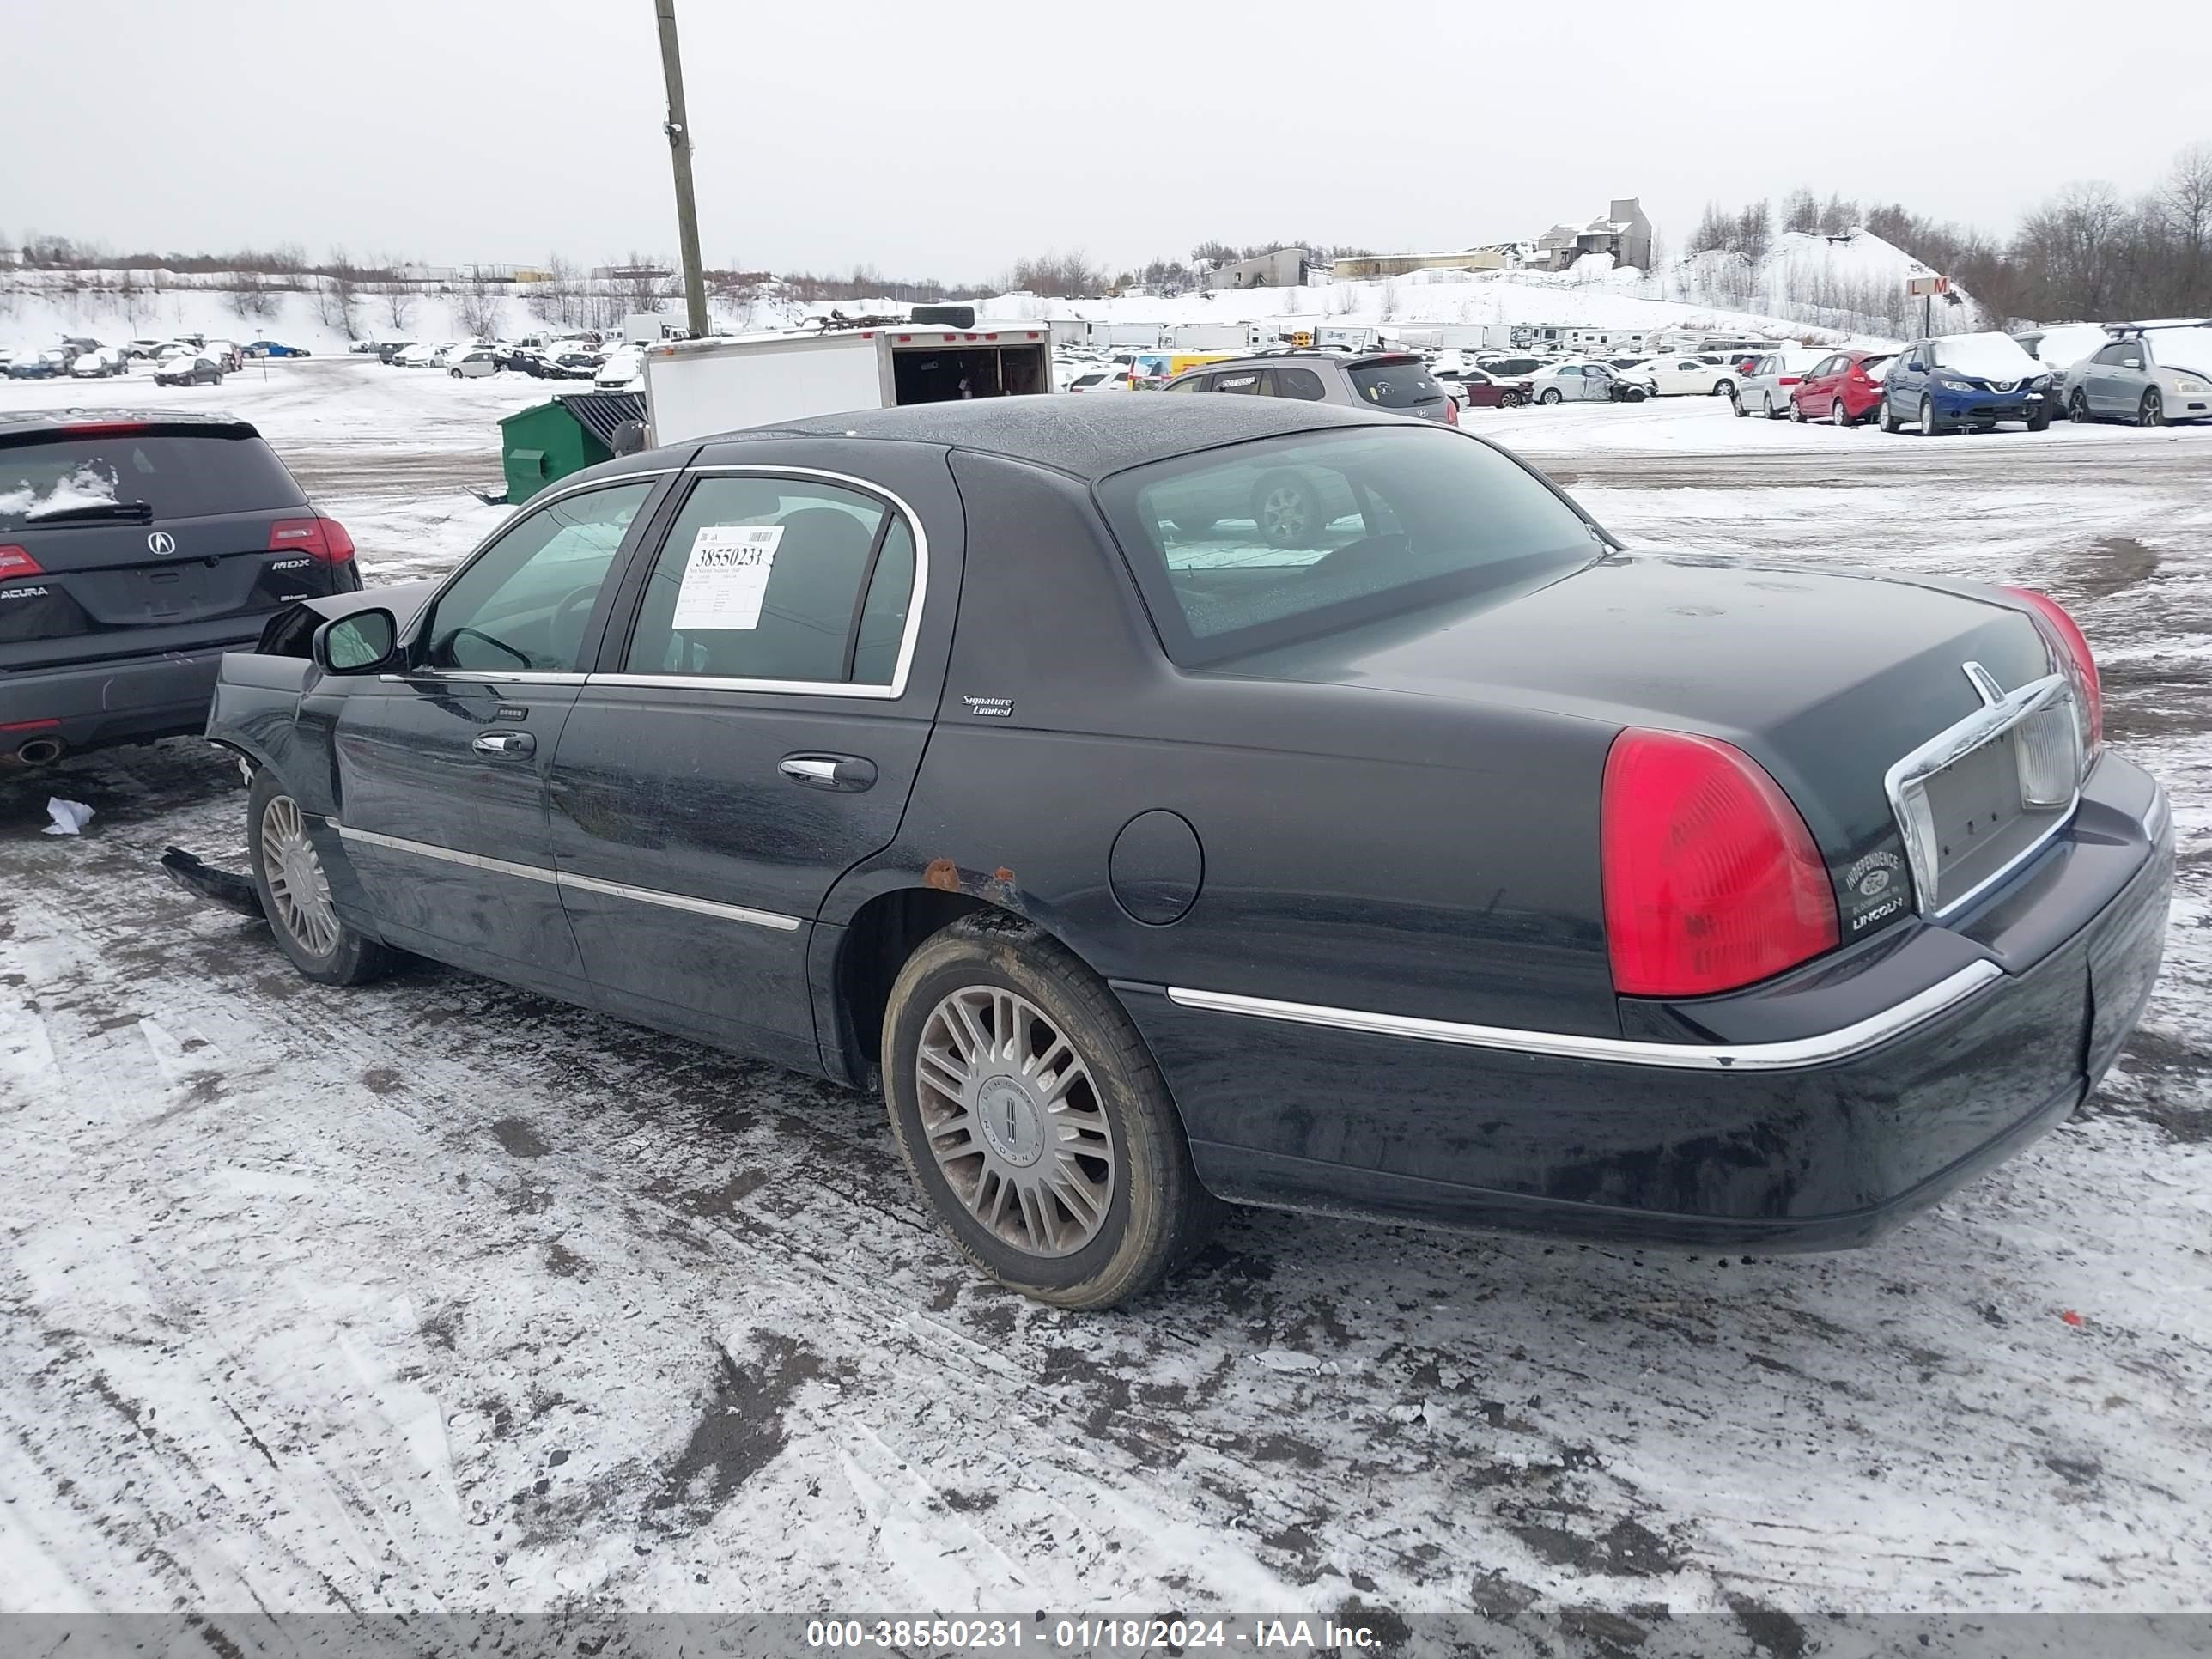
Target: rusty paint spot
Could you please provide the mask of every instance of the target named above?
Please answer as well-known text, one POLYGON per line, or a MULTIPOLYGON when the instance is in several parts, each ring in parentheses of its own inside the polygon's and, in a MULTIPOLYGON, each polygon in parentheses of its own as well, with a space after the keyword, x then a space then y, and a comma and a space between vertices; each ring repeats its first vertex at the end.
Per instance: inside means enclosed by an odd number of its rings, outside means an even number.
POLYGON ((1011 868, 1001 866, 994 873, 994 879, 1001 884, 1011 885, 1016 881, 1015 873, 1011 868))
POLYGON ((955 892, 959 891, 960 884, 957 867, 951 860, 940 858, 931 861, 925 869, 923 879, 927 886, 944 891, 955 892))

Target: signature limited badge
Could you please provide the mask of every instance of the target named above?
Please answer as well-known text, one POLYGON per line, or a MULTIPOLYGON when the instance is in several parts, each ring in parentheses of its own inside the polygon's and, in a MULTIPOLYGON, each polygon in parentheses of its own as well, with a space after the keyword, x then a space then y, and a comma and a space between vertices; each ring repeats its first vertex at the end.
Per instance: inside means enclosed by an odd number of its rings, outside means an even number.
POLYGON ((173 537, 168 532, 156 530, 147 536, 147 544, 150 551, 158 556, 166 556, 175 553, 177 544, 173 537))

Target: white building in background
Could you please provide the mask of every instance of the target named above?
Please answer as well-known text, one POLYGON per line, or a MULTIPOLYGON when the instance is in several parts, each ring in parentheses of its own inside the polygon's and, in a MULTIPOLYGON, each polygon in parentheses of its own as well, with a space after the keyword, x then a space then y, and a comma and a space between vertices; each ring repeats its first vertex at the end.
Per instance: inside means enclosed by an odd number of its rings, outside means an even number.
POLYGON ((1643 270, 1650 268, 1654 227, 1642 211, 1638 198, 1612 199, 1607 213, 1579 228, 1563 224, 1555 225, 1537 239, 1534 255, 1527 262, 1534 268, 1558 270, 1570 267, 1585 253, 1610 253, 1616 266, 1632 266, 1643 270))
POLYGON ((1219 265, 1206 272, 1201 280, 1201 289, 1212 291, 1269 287, 1306 286, 1311 275, 1328 272, 1327 263, 1316 261, 1308 248, 1283 246, 1260 256, 1219 265))

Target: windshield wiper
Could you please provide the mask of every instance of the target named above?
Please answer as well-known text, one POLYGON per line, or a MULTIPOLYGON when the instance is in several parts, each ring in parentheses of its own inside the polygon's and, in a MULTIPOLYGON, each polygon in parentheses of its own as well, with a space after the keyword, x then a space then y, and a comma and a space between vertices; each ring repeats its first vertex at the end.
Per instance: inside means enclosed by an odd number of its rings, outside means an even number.
POLYGON ((149 502, 101 501, 24 517, 24 527, 72 523, 117 522, 147 523, 153 518, 153 509, 149 502))

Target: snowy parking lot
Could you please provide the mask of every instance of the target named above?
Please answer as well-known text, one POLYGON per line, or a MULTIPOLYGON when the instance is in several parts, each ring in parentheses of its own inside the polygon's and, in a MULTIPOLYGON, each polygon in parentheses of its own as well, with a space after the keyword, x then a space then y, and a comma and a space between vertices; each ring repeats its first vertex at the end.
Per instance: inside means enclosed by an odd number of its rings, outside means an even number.
MULTIPOLYGON (((0 1611, 374 1612, 763 1609, 1477 1609, 1535 1644, 1593 1609, 1637 1632, 1694 1613, 1725 1615, 1745 1651, 1796 1654, 1827 1611, 2122 1612, 2212 1608, 2212 429, 2078 428, 1924 439, 1731 419, 1725 401, 1684 397, 1636 405, 1469 411, 1466 424, 1542 465, 1631 544, 1967 576, 2045 587, 2075 611, 2100 658, 2110 734, 2173 793, 2181 862, 2164 980, 2123 1065, 2079 1118, 1871 1249, 1823 1258, 1688 1257, 1241 1212, 1193 1268, 1133 1310, 1085 1316, 1034 1305, 976 1281, 906 1183, 878 1102, 428 965, 352 992, 299 980, 259 927, 187 900, 155 867, 172 843, 243 868, 244 792, 234 767, 195 739, 94 754, 0 789, 0 1611), (81 838, 41 836, 50 793, 95 809, 81 838)), ((256 368, 216 388, 158 392, 139 377, 69 388, 86 403, 229 408, 258 422, 319 504, 352 530, 370 583, 447 570, 503 515, 467 493, 497 480, 496 421, 545 389, 319 358, 256 368)), ((0 386, 0 410, 52 405, 52 390, 0 386)))

